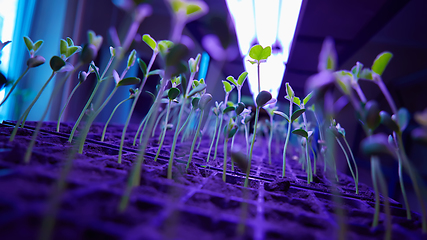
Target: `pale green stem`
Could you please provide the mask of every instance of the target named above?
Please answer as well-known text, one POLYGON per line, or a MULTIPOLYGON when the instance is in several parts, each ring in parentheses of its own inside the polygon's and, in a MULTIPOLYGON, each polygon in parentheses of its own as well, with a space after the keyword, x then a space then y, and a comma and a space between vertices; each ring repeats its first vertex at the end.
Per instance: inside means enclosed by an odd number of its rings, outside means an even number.
POLYGON ((84 116, 86 112, 86 108, 87 110, 94 97, 96 93, 99 88, 101 81, 97 80, 97 82, 94 89, 93 90, 86 104, 82 110, 75 124, 74 125, 68 140, 71 143, 74 137, 75 131, 76 131, 78 126, 80 123, 80 122, 84 116))
POLYGON ((52 79, 56 74, 56 73, 54 70, 51 75, 42 87, 34 99, 22 115, 18 120, 10 137, 9 141, 12 142, 14 139, 16 134, 19 127, 24 127, 25 121, 26 118, 34 105, 39 98, 41 94, 46 87, 52 79), (22 120, 22 125, 21 123, 22 120))
POLYGON ((245 180, 244 187, 248 187, 248 179, 250 172, 252 157, 255 140, 256 136, 258 120, 259 117, 260 107, 257 107, 256 110, 255 120, 254 127, 254 131, 251 145, 250 150, 249 156, 248 165, 246 172, 246 176, 245 180))
MULTIPOLYGON (((309 140, 307 139, 305 148, 306 154, 308 177, 307 175, 308 181, 307 183, 309 183, 311 182, 313 178, 312 175, 313 175, 312 170, 311 159, 310 157, 308 147, 309 149, 309 140)), ((304 123, 304 129, 307 133, 308 131, 307 124, 307 120, 306 115, 304 112, 302 115, 304 123)), ((304 108, 304 106, 301 107, 304 108)))
POLYGON ((80 80, 79 82, 74 88, 67 99, 67 100, 63 108, 62 109, 58 118, 57 125, 57 132, 59 132, 60 128, 60 124, 62 116, 72 97, 77 89, 81 84, 80 80))
POLYGON ((364 104, 365 102, 366 104, 367 100, 362 90, 361 89, 359 84, 357 82, 355 86, 354 87, 354 88, 356 91, 360 99, 364 104))
POLYGON ((212 150, 213 144, 214 144, 217 131, 218 127, 218 116, 216 117, 215 126, 214 133, 212 139, 209 150, 207 160, 207 162, 209 162, 211 150, 212 150))
MULTIPOLYGON (((166 112, 165 124, 163 130, 162 129, 161 139, 159 143, 158 149, 155 157, 154 160, 156 162, 161 150, 164 140, 166 133, 168 121, 170 110, 171 101, 169 98, 169 100, 166 112)), ((153 129, 155 129, 154 127, 153 129)))
POLYGON ((190 152, 188 161, 187 162, 186 170, 188 169, 191 162, 193 153, 194 151, 195 144, 198 138, 198 137, 202 123, 202 122, 204 111, 202 110, 200 114, 198 125, 194 138, 192 143, 190 152))
POLYGON ((315 176, 317 171, 317 167, 316 163, 317 157, 314 151, 313 147, 310 147, 311 151, 313 155, 314 161, 314 165, 313 163, 314 167, 314 169, 313 172, 315 176))
POLYGON ((222 178, 225 183, 226 181, 226 171, 227 163, 226 165, 227 161, 227 154, 228 140, 227 136, 225 136, 224 147, 224 152, 223 169, 223 174, 222 178))
MULTIPOLYGON (((192 107, 188 116, 183 124, 179 130, 177 134, 179 135, 184 129, 187 125, 194 111, 192 107)), ((181 142, 183 142, 184 137, 184 133, 181 137, 181 142)))
POLYGON ((269 162, 270 166, 272 164, 271 147, 273 136, 273 115, 271 115, 270 118, 270 132, 269 136, 268 149, 269 162))
POLYGON ((130 97, 128 98, 123 100, 115 106, 115 107, 110 115, 110 116, 105 124, 102 134, 101 141, 102 142, 104 141, 105 135, 107 128, 107 127, 113 116, 115 112, 118 108, 120 105, 129 100, 133 98, 130 97))
POLYGON ((395 114, 397 113, 397 109, 395 104, 387 88, 384 83, 379 76, 380 79, 376 82, 386 99, 394 115, 395 114))
POLYGON ((62 88, 62 87, 71 74, 81 66, 81 62, 80 64, 76 66, 73 70, 68 72, 66 75, 59 83, 55 88, 52 93, 49 100, 44 112, 40 120, 37 124, 35 129, 33 133, 31 141, 28 147, 25 155, 24 160, 25 163, 29 163, 31 158, 33 148, 35 144, 38 133, 42 125, 43 121, 47 114, 50 106, 53 100, 62 88))
MULTIPOLYGON (((282 177, 285 177, 286 161, 286 153, 287 147, 289 140, 289 138, 291 133, 292 121, 288 122, 288 128, 285 143, 283 153, 283 164, 282 177)), ((293 106, 293 96, 290 101, 289 114, 289 118, 291 118, 293 111, 292 112, 293 106)))
POLYGON ((115 57, 111 56, 108 62, 106 67, 103 72, 100 78, 101 79, 103 79, 108 70, 109 69, 114 58, 115 57))
POLYGON ((376 174, 376 166, 375 161, 379 160, 374 156, 371 156, 371 173, 372 181, 374 189, 375 195, 375 211, 373 220, 372 225, 373 228, 377 227, 378 225, 380 205, 379 192, 376 174))
MULTIPOLYGON (((155 132, 160 121, 163 116, 168 112, 167 108, 169 108, 169 104, 168 107, 161 112, 158 117, 152 130, 151 137, 154 137, 155 133, 155 132)), ((167 118, 166 121, 167 123, 167 118)))
POLYGON ((258 95, 261 91, 260 80, 260 63, 261 62, 257 61, 257 70, 258 84, 258 95))
POLYGON ((245 124, 245 132, 246 148, 246 154, 249 155, 249 132, 247 124, 245 124))
POLYGON ((84 130, 80 138, 80 141, 78 153, 82 154, 85 141, 91 125, 97 116, 103 109, 110 100, 117 90, 119 88, 116 86, 107 98, 99 108, 96 112, 92 113, 92 114, 89 118, 84 130))
POLYGON ((29 70, 31 68, 27 67, 26 69, 14 83, 11 88, 10 90, 4 98, 0 104, 1 107, 8 98, 16 87, 17 85, 20 81, 26 74, 29 70))
MULTIPOLYGON (((350 170, 352 176, 354 180, 356 188, 356 194, 358 194, 358 183, 352 167, 350 161, 350 160, 346 151, 340 140, 336 137, 336 140, 341 148, 344 154, 347 161, 348 166, 350 170)), ((356 168, 357 170, 357 167, 356 168)))
MULTIPOLYGON (((427 233, 427 216, 426 212, 425 203, 422 195, 421 188, 418 184, 417 178, 419 178, 411 165, 404 149, 402 138, 401 134, 397 134, 398 143, 398 147, 401 153, 402 158, 403 162, 403 165, 405 168, 412 181, 415 192, 421 207, 422 221, 422 231, 424 234, 427 233)), ((422 181, 419 182, 422 184, 422 181)))
MULTIPOLYGON (((137 138, 138 138, 139 132, 140 132, 142 127, 147 120, 151 114, 152 110, 152 108, 150 108, 146 115, 141 122, 135 135, 133 143, 133 146, 135 146, 137 138)), ((140 137, 140 144, 142 140, 141 139, 140 137)))
POLYGON ((387 185, 384 177, 381 170, 379 158, 375 162, 376 166, 377 165, 376 169, 378 172, 378 178, 380 185, 381 190, 384 198, 384 205, 386 216, 386 228, 385 226, 386 232, 384 238, 386 240, 390 240, 391 238, 392 224, 392 219, 390 205, 389 201, 387 185))
POLYGON ((356 189, 356 193, 357 195, 359 191, 358 190, 358 169, 357 164, 355 160, 355 158, 349 144, 348 143, 345 137, 345 135, 343 138, 345 143, 347 147, 351 157, 354 165, 355 167, 355 177, 356 175, 355 181, 356 189))
POLYGON ((406 192, 403 180, 402 165, 402 159, 400 155, 400 153, 397 148, 396 150, 396 154, 398 158, 398 173, 399 179, 402 195, 403 196, 408 220, 411 220, 411 212, 408 200, 406 194, 406 192))
POLYGON ((215 145, 215 148, 213 160, 215 160, 217 155, 217 149, 220 137, 221 137, 221 133, 222 125, 223 121, 224 113, 221 113, 221 116, 219 125, 219 129, 218 134, 215 145))
MULTIPOLYGON (((121 140, 119 150, 118 163, 121 163, 122 155, 124 140, 128 126, 130 122, 131 117, 133 113, 137 103, 142 91, 143 87, 144 87, 147 80, 147 75, 145 75, 143 79, 139 88, 140 89, 137 93, 134 100, 130 110, 125 124, 122 133, 121 140)), ((150 71, 153 64, 157 55, 157 51, 153 51, 153 53, 149 63, 147 67, 147 73, 150 71)))

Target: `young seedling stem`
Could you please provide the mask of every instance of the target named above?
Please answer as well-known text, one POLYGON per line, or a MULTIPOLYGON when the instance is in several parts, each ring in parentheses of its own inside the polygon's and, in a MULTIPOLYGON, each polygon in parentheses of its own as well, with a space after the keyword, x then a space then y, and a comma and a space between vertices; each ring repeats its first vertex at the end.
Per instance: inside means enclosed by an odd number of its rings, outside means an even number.
POLYGON ((106 123, 105 124, 102 134, 101 141, 102 143, 104 140, 106 131, 110 121, 111 121, 112 118, 115 112, 118 108, 121 105, 127 101, 131 99, 132 99, 132 97, 128 97, 130 98, 127 98, 118 103, 113 110, 108 119, 106 123))
POLYGON ((199 118, 198 125, 194 138, 192 142, 189 158, 187 162, 186 171, 189 167, 190 163, 192 159, 192 157, 194 150, 195 145, 198 138, 202 123, 203 116, 204 114, 204 110, 201 110, 199 118))
MULTIPOLYGON (((165 121, 162 131, 161 135, 161 139, 159 143, 158 149, 155 157, 154 160, 156 162, 161 150, 164 140, 166 133, 168 122, 171 105, 172 100, 170 98, 167 106, 166 115, 164 122, 165 121)), ((152 128, 155 129, 155 127, 152 128)), ((160 116, 159 117, 160 119, 160 116)))
MULTIPOLYGON (((287 147, 289 140, 291 132, 292 123, 290 120, 288 123, 288 127, 286 137, 283 153, 283 164, 282 177, 285 177, 286 161, 286 153, 287 147)), ((290 101, 289 112, 289 116, 292 116, 293 110, 293 96, 290 101)))
POLYGON ((215 123, 214 134, 213 134, 209 150, 207 158, 207 162, 209 162, 210 156, 214 142, 215 142, 216 135, 218 128, 219 120, 218 122, 218 117, 217 115, 215 123))
POLYGON ((9 97, 20 81, 26 74, 29 70, 31 68, 27 67, 25 70, 20 76, 14 83, 9 91, 0 104, 1 107, 4 103, 9 97))
POLYGON ((257 106, 256 109, 255 119, 254 128, 251 145, 250 148, 249 156, 248 165, 246 172, 246 176, 245 180, 244 187, 248 187, 248 178, 250 173, 251 163, 253 151, 256 135, 257 130, 258 118, 259 118, 260 106, 257 106))
POLYGON ((71 99, 75 92, 82 83, 83 82, 79 82, 74 88, 67 99, 67 100, 63 108, 62 109, 58 118, 57 125, 57 132, 59 132, 60 128, 60 122, 63 114, 71 99))
MULTIPOLYGON (((358 194, 358 180, 355 174, 354 175, 353 167, 351 165, 350 160, 346 151, 344 147, 338 137, 336 137, 336 140, 338 144, 342 150, 344 154, 347 161, 347 163, 349 167, 350 171, 355 182, 356 190, 356 194, 358 194)), ((356 169, 357 171, 357 166, 356 169)))

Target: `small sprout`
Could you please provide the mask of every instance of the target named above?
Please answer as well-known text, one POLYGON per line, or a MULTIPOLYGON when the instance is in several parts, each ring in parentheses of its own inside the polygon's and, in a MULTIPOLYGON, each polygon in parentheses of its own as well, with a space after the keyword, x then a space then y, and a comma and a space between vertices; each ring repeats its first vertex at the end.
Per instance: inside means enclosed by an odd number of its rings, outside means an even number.
POLYGON ((246 107, 244 103, 243 102, 239 102, 236 107, 235 110, 237 115, 239 115, 244 111, 246 107))
POLYGON ((157 43, 149 34, 145 34, 142 36, 142 40, 154 51, 158 51, 157 43))
POLYGON ((257 106, 260 107, 261 107, 267 104, 271 99, 272 101, 272 94, 267 91, 262 91, 257 95, 256 102, 257 106))
POLYGON ((330 39, 329 37, 324 40, 321 51, 319 55, 318 72, 329 71, 335 71, 336 68, 338 64, 337 58, 337 54, 335 48, 334 42, 331 37, 330 39))
POLYGON ((369 129, 374 130, 378 127, 381 122, 380 112, 378 103, 376 101, 372 100, 371 100, 367 102, 364 108, 364 122, 369 129))
POLYGON ((391 130, 395 132, 399 132, 399 127, 396 122, 392 120, 391 116, 386 112, 385 111, 381 111, 380 114, 381 123, 391 130))
POLYGON ((203 111, 211 100, 212 100, 212 95, 207 93, 203 95, 202 96, 199 101, 198 104, 199 109, 203 111))
POLYGON ((129 68, 133 66, 135 62, 136 58, 136 51, 134 48, 129 55, 127 63, 127 67, 129 68))
POLYGON ((195 89, 194 87, 188 94, 187 98, 194 96, 196 94, 205 90, 207 86, 206 84, 202 84, 198 85, 195 89))
POLYGON ((292 131, 292 133, 303 137, 307 139, 309 137, 308 132, 301 128, 300 129, 296 129, 292 131))
POLYGON ((177 88, 174 87, 169 89, 167 94, 169 99, 169 100, 173 100, 177 98, 180 93, 180 90, 177 88))
POLYGON ((83 83, 87 78, 88 74, 84 71, 80 71, 78 74, 78 79, 80 83, 83 83))
POLYGON ((199 65, 201 57, 201 56, 199 53, 196 58, 197 59, 190 58, 188 61, 189 68, 191 73, 195 73, 199 71, 199 65))
POLYGON ((390 61, 393 56, 393 54, 389 52, 383 52, 378 55, 374 61, 372 67, 371 66, 372 72, 373 72, 381 76, 386 68, 390 61))
MULTIPOLYGON (((259 62, 259 61, 266 60, 271 54, 271 48, 272 47, 268 46, 264 48, 260 45, 255 45, 250 49, 249 56, 253 59, 259 62)), ((252 62, 255 63, 257 62, 252 62)))

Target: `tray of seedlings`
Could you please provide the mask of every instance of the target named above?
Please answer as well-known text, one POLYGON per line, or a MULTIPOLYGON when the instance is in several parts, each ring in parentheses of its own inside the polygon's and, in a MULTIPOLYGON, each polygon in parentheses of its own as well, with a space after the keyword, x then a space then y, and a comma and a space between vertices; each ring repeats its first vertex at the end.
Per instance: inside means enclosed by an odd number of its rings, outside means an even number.
MULTIPOLYGON (((307 96, 296 96, 290 84, 286 83, 286 96, 281 107, 269 92, 260 90, 261 80, 258 73, 258 93, 252 105, 241 101, 241 90, 247 78, 248 72, 223 79, 224 101, 213 102, 213 96, 206 91, 209 80, 197 79, 201 55, 189 59, 188 47, 180 42, 182 29, 187 22, 203 15, 208 9, 203 1, 172 6, 177 21, 170 40, 157 41, 147 33, 141 38, 153 52, 148 64, 138 57, 136 50, 129 51, 128 39, 123 40, 123 46, 110 49, 110 60, 104 68, 93 62, 104 38, 89 30, 87 43, 77 47, 71 38, 60 40, 60 53, 49 60, 52 73, 29 106, 16 121, 3 121, 0 125, 0 232, 3 239, 304 239, 421 239, 427 237, 427 221, 425 205, 425 186, 403 148, 402 133, 408 124, 409 114, 405 108, 397 109, 381 77, 393 55, 388 52, 380 53, 369 68, 358 62, 351 70, 336 70, 336 54, 332 39, 325 39, 319 58, 319 72, 308 79, 307 96), (366 135, 360 146, 371 166, 373 189, 360 182, 356 160, 346 138, 345 129, 334 120, 333 91, 342 93, 352 105, 366 135), (381 170, 381 159, 384 154, 391 156, 399 163, 399 179, 404 202, 400 203, 388 197, 387 184, 381 170), (75 122, 63 122, 62 116, 89 75, 97 80, 86 104, 75 122), (153 100, 148 112, 138 125, 129 122, 148 79, 154 75, 161 78, 155 92, 149 94, 153 100), (68 97, 56 121, 44 121, 51 104, 61 97, 59 92, 68 77, 77 75, 79 81, 68 97), (53 91, 40 121, 25 121, 52 78, 61 72, 65 72, 53 91), (382 111, 375 100, 368 100, 358 85, 359 80, 371 81, 379 86, 393 113, 382 111), (420 212, 411 211, 402 178, 403 172, 409 176, 421 208, 420 212), (126 101, 133 102, 123 125, 109 124, 113 116, 126 101), (118 89, 129 87, 129 96, 118 103, 112 110, 105 107, 118 89), (337 171, 336 162, 345 160, 352 175, 348 176, 337 171), (96 123, 96 117, 103 111, 111 111, 107 122, 96 123), (125 76, 131 67, 139 68, 142 78, 125 76), (66 60, 78 53, 78 63, 74 66, 66 60), (161 69, 152 69, 156 58, 163 64, 161 69), (121 73, 117 73, 120 60, 127 65, 121 73), (388 129, 387 134, 376 131, 380 124, 388 129), (345 159, 335 157, 335 151, 343 151, 345 159), (237 92, 237 102, 230 101, 232 92, 237 92), (106 81, 114 83, 114 88, 108 92, 106 81), (89 70, 76 73, 77 69, 84 66, 89 70)), ((45 63, 45 59, 35 54, 44 43, 23 37, 30 56, 25 72, 13 85, 0 105, 4 103, 26 72, 45 63)), ((251 63, 258 65, 258 71, 263 71, 263 63, 271 56, 271 46, 254 45, 250 50, 251 63)), ((414 115, 421 127, 412 132, 413 140, 426 143, 427 113, 414 115)), ((126 38, 135 39, 135 32, 130 31, 126 38)), ((141 23, 141 16, 134 19, 136 25, 141 23)))

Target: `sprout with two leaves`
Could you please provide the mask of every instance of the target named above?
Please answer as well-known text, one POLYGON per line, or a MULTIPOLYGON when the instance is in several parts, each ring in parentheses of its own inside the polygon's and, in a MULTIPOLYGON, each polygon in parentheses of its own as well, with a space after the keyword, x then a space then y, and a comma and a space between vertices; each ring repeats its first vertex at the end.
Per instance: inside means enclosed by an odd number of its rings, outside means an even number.
POLYGON ((294 98, 295 100, 295 95, 293 90, 289 83, 286 83, 286 89, 287 95, 288 96, 284 97, 290 101, 289 112, 289 116, 282 112, 278 111, 274 111, 274 114, 276 114, 284 118, 288 122, 288 126, 285 143, 283 153, 283 162, 282 177, 285 177, 286 161, 286 152, 289 139, 291 132, 292 123, 300 117, 305 111, 305 109, 299 109, 294 112, 293 109, 293 104, 295 103, 294 98), (291 116, 290 118, 288 117, 291 116))
MULTIPOLYGON (((227 106, 229 96, 232 91, 235 87, 228 82, 226 81, 222 81, 225 94, 224 103, 224 109, 220 108, 221 116, 219 123, 219 128, 217 129, 221 130, 224 119, 224 114, 235 110, 234 106, 227 106)), ((213 160, 215 160, 217 155, 217 151, 219 140, 221 136, 221 131, 219 131, 218 134, 215 145, 215 148, 213 160)))
POLYGON ((212 99, 212 95, 208 93, 204 93, 200 98, 200 99, 198 103, 198 107, 200 111, 199 119, 197 129, 192 142, 189 158, 187 162, 186 170, 187 169, 188 169, 192 159, 192 157, 194 150, 195 145, 199 135, 202 123, 202 120, 204 115, 204 111, 205 109, 212 99))
MULTIPOLYGON (((40 49, 43 44, 43 40, 39 40, 34 43, 33 42, 29 37, 25 36, 24 37, 24 41, 26 45, 28 52, 29 50, 30 57, 27 61, 27 67, 23 73, 20 76, 14 83, 11 88, 2 101, 1 100, 0 106, 4 104, 4 103, 9 97, 18 84, 26 74, 29 70, 30 68, 34 68, 39 66, 45 63, 45 58, 34 54, 40 49)), ((0 50, 9 43, 11 42, 9 41, 6 42, 1 44, 1 46, 0 50)), ((7 85, 8 81, 5 79, 3 84, 7 85)))
POLYGON ((210 156, 212 149, 213 146, 215 141, 217 132, 218 132, 219 116, 221 109, 221 105, 223 104, 222 100, 220 103, 216 102, 215 103, 215 107, 213 107, 212 112, 215 114, 216 118, 214 131, 211 142, 208 154, 207 162, 209 162, 210 156))

